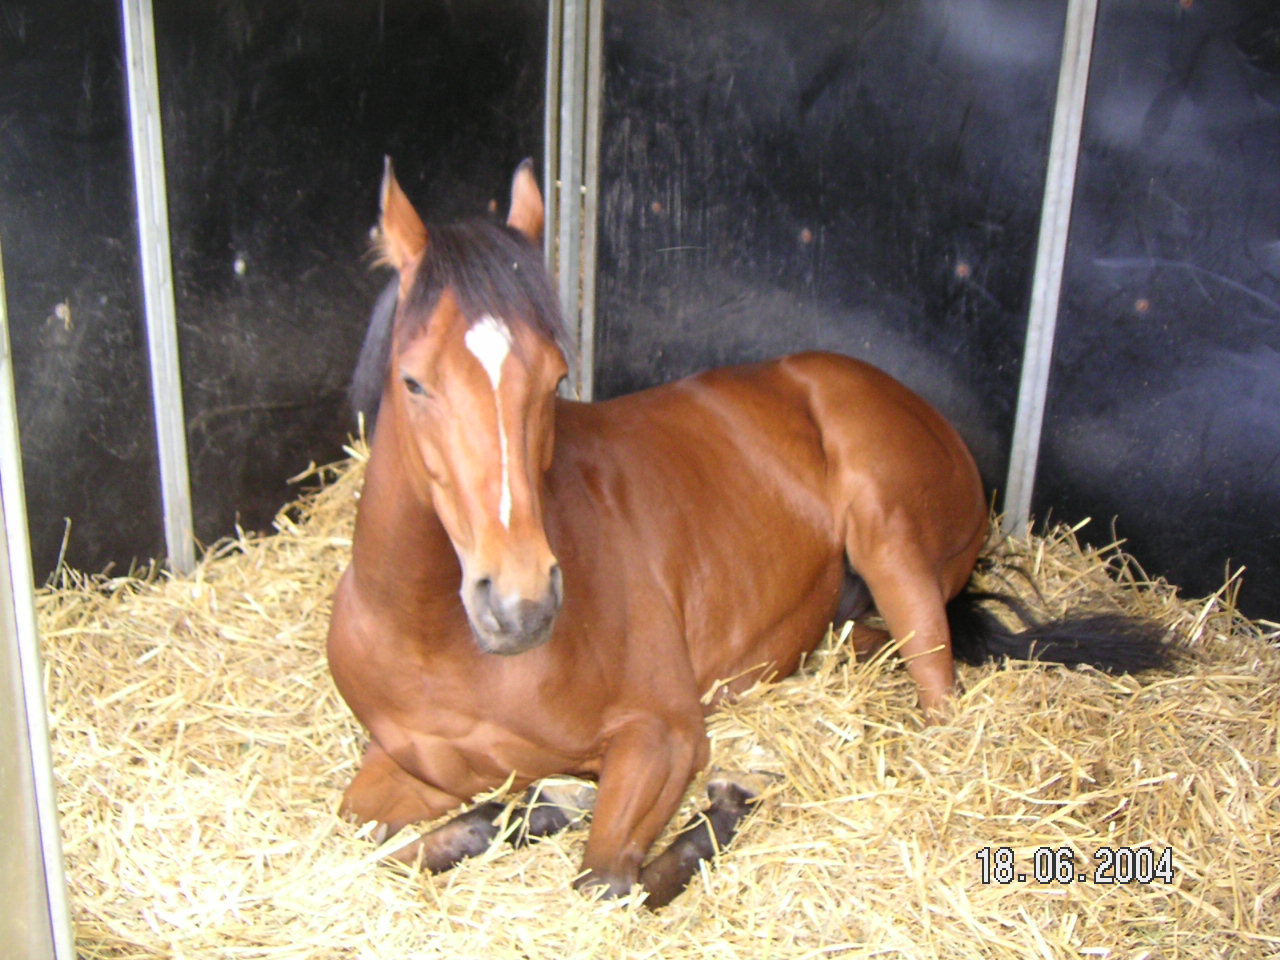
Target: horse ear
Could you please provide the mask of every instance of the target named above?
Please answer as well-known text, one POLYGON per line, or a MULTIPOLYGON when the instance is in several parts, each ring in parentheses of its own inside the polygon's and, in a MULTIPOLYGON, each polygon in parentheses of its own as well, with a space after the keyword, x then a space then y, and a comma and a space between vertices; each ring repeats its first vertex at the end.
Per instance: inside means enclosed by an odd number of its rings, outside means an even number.
POLYGON ((406 278, 405 267, 419 257, 427 246, 428 237, 426 228, 396 179, 390 158, 386 157, 381 192, 381 212, 379 244, 382 260, 401 273, 402 281, 406 278))
POLYGON ((507 221, 508 225, 520 231, 536 246, 541 245, 544 222, 544 203, 534 175, 532 160, 526 159, 520 164, 515 173, 512 184, 511 206, 507 221))

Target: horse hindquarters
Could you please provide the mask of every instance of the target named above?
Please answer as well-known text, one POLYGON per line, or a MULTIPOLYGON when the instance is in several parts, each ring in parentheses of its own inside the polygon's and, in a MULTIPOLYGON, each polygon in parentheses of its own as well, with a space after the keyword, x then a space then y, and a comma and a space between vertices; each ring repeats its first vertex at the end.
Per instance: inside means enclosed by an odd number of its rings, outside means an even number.
POLYGON ((891 636, 903 641, 902 653, 926 714, 936 714, 955 685, 946 603, 967 584, 986 533, 986 505, 976 465, 959 435, 931 406, 891 377, 858 361, 827 355, 802 355, 789 361, 786 368, 806 387, 812 418, 819 424, 830 476, 833 517, 842 536, 849 566, 864 583, 891 636))

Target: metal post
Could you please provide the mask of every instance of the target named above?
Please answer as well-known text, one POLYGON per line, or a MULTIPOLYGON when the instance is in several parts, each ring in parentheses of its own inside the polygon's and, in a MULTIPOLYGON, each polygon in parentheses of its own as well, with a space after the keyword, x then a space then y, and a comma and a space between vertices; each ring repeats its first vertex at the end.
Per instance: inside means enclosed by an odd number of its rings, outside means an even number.
POLYGON ((603 93, 603 36, 604 0, 590 0, 589 6, 587 43, 583 204, 583 244, 581 260, 581 275, 582 291, 578 330, 579 394, 584 399, 592 399, 594 395, 594 361, 597 254, 598 235, 600 122, 603 93))
POLYGON ((171 260, 152 5, 151 0, 122 0, 136 200, 145 313, 167 553, 170 566, 178 572, 189 572, 195 565, 192 511, 171 260))
POLYGON ((543 186, 545 197, 544 254, 549 271, 555 271, 559 216, 559 161, 561 77, 561 59, 563 43, 562 31, 564 0, 548 0, 547 52, 545 88, 543 186))
POLYGON ((1010 534, 1023 531, 1030 519, 1032 498, 1039 455, 1072 206, 1097 10, 1097 0, 1068 0, 1061 61, 1027 331, 1004 503, 1003 529, 1010 534))
POLYGON ((0 506, 3 510, 3 524, 0 528, 0 749, 5 775, 0 777, 0 804, 6 825, 6 840, 0 846, 0 894, 6 907, 0 911, 0 944, 5 944, 6 956, 72 960, 74 952, 53 776, 34 598, 34 579, 30 552, 2 259, 0 255, 0 506))
POLYGON ((568 394, 589 400, 593 390, 596 216, 598 189, 599 121, 603 34, 603 0, 552 0, 549 16, 547 102, 547 185, 548 189, 547 244, 548 263, 553 265, 563 312, 578 349, 577 365, 570 377, 568 394))
MULTIPOLYGON (((567 0, 564 8, 561 59, 561 97, 559 107, 560 119, 557 272, 561 305, 577 342, 579 338, 580 284, 577 269, 581 261, 581 215, 582 157, 584 134, 585 59, 582 40, 585 36, 586 0, 567 0)), ((580 370, 571 378, 570 389, 580 396, 580 370)))

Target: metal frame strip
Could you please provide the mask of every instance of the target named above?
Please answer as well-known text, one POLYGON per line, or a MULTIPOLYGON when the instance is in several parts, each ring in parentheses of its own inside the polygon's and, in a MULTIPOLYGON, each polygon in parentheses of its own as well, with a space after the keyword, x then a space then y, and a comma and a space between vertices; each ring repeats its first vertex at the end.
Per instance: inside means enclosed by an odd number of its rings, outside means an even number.
MULTIPOLYGON (((6 864, 21 845, 32 848, 22 855, 30 861, 31 875, 3 877, 7 918, 0 925, 0 940, 20 954, 28 947, 32 956, 51 954, 59 960, 72 960, 75 954, 56 801, 34 596, 34 574, 31 560, 2 257, 0 253, 0 507, 4 511, 0 533, 0 634, 8 647, 0 655, 17 667, 0 693, 5 706, 6 743, 11 732, 16 738, 19 752, 5 768, 15 776, 5 791, 6 803, 12 796, 23 805, 28 794, 33 808, 8 825, 13 834, 6 864), (10 884, 37 884, 43 880, 43 891, 26 889, 15 893, 10 884), (28 813, 35 826, 36 836, 29 835, 28 813), (41 923, 43 911, 47 908, 47 926, 41 923)), ((10 674, 7 663, 0 674, 10 674)))
POLYGON ((581 305, 578 324, 578 339, 579 395, 586 401, 594 398, 595 323, 599 196, 599 161, 603 91, 603 42, 604 0, 589 0, 586 44, 584 173, 582 207, 583 217, 581 267, 581 305))
POLYGON ((569 395, 589 401, 593 394, 596 264, 598 180, 603 33, 603 0, 550 0, 548 20, 546 151, 546 177, 548 197, 546 256, 553 268, 562 308, 579 352, 567 387, 569 395))
POLYGON ((1004 501, 1003 529, 1008 533, 1022 532, 1030 521, 1032 498, 1038 464, 1077 169, 1097 11, 1097 0, 1068 0, 1063 45, 1025 344, 1004 501))
POLYGON ((152 5, 151 0, 122 0, 135 188, 146 325, 167 554, 171 569, 187 573, 196 565, 192 509, 171 261, 166 189, 152 5))
POLYGON ((556 262, 556 245, 558 241, 559 205, 559 162, 561 75, 561 56, 563 44, 562 27, 565 0, 548 0, 548 10, 546 75, 545 79, 543 189, 546 197, 544 231, 544 255, 549 270, 553 269, 556 262))
MULTIPOLYGON (((586 0, 567 0, 563 12, 561 58, 561 95, 559 103, 559 163, 557 275, 561 306, 571 327, 575 344, 580 338, 580 283, 577 270, 581 262, 582 236, 581 196, 582 192, 582 156, 584 141, 585 52, 582 41, 586 34, 586 0)), ((580 369, 571 376, 570 390, 581 397, 580 369)))

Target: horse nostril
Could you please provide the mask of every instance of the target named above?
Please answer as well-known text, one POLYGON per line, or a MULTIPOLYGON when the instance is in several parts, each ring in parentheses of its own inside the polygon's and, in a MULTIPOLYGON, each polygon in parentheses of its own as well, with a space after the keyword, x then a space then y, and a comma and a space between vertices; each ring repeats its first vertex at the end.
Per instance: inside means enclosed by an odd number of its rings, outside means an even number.
POLYGON ((550 579, 550 587, 554 603, 557 607, 562 602, 563 596, 563 577, 560 565, 556 563, 551 566, 549 575, 550 579))
POLYGON ((488 611, 491 616, 495 613, 494 608, 495 595, 492 578, 484 577, 477 580, 473 587, 473 596, 483 610, 488 611))

